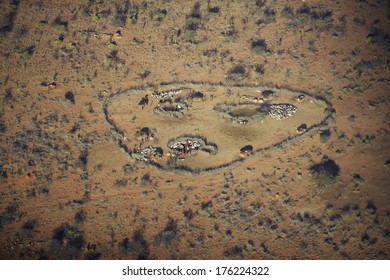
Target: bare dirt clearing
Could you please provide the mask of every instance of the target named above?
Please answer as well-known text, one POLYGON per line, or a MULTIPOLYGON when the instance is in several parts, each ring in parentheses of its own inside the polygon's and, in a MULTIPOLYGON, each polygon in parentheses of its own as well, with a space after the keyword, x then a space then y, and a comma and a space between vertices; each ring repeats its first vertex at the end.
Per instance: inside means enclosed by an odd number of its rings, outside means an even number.
MULTIPOLYGON (((299 92, 293 92, 283 89, 273 89, 258 87, 232 87, 185 84, 180 86, 171 85, 159 88, 159 92, 169 92, 171 88, 182 91, 166 99, 154 99, 152 90, 129 90, 111 98, 107 103, 107 111, 108 123, 111 123, 123 138, 122 144, 126 145, 128 150, 150 146, 159 146, 166 150, 168 141, 183 135, 198 135, 217 145, 217 151, 212 154, 194 151, 191 156, 177 163, 178 166, 185 166, 193 170, 212 169, 240 160, 240 148, 246 145, 252 145, 255 152, 271 147, 281 142, 290 140, 298 135, 297 128, 304 123, 310 128, 321 124, 330 113, 325 111, 327 104, 323 101, 299 92), (267 112, 261 112, 262 107, 277 103, 297 105, 298 110, 293 115, 282 120, 273 119, 267 112), (153 131, 153 137, 143 138, 137 132, 146 126, 153 131), (224 114, 215 108, 224 104, 229 107, 230 112, 224 114), (202 93, 204 99, 195 101, 190 98, 195 92, 202 93), (147 106, 138 105, 145 96, 151 96, 147 106), (273 96, 271 101, 264 98, 270 91, 273 96), (238 117, 248 122, 242 123, 234 122, 238 117), (165 108, 163 112, 157 111, 161 106, 165 108), (181 110, 185 106, 185 111, 175 114, 181 110), (248 100, 247 96, 251 96, 254 100, 248 100), (303 99, 300 103, 298 97, 303 99), (259 104, 253 105, 254 101, 259 104)), ((169 153, 165 152, 160 160, 155 162, 160 165, 165 166, 172 162, 171 157, 180 157, 180 153, 169 153)))

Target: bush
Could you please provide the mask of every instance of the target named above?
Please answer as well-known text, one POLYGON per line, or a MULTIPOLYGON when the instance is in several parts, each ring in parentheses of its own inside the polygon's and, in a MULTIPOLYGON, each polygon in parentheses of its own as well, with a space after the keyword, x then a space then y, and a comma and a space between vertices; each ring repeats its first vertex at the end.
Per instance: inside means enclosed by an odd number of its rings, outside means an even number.
POLYGON ((266 3, 266 0, 256 0, 255 3, 255 4, 258 8, 262 8, 266 3))
POLYGON ((198 1, 197 3, 195 3, 190 14, 188 15, 186 20, 185 27, 186 30, 195 31, 198 29, 200 23, 201 17, 200 5, 198 1))
POLYGON ((213 7, 210 7, 209 9, 209 13, 215 13, 213 14, 220 13, 220 8, 217 6, 213 7))
POLYGON ((13 216, 16 214, 19 208, 19 204, 18 203, 14 201, 15 202, 12 202, 7 206, 6 211, 7 214, 13 216))
POLYGON ((84 210, 82 209, 76 213, 75 216, 75 221, 78 223, 82 223, 84 222, 86 218, 86 214, 84 210))
POLYGON ((101 254, 100 252, 96 252, 96 248, 97 248, 96 244, 88 244, 87 247, 87 252, 85 258, 87 260, 96 260, 100 258, 101 254))
POLYGON ((276 14, 275 11, 269 8, 266 8, 264 11, 263 16, 255 23, 259 25, 262 24, 268 24, 274 22, 275 22, 275 18, 276 14))
POLYGON ((340 169, 338 165, 331 159, 327 158, 324 158, 322 162, 318 164, 313 165, 310 169, 310 171, 314 174, 324 174, 328 175, 332 177, 335 177, 339 175, 340 169))
POLYGON ((107 44, 107 47, 110 49, 116 49, 117 47, 117 43, 115 42, 111 42, 107 44))
POLYGON ((255 67, 255 72, 262 75, 265 73, 264 64, 256 64, 255 67))
POLYGON ((9 12, 6 14, 4 15, 2 12, 2 17, 0 21, 0 35, 4 35, 7 33, 12 32, 14 26, 14 22, 17 12, 17 7, 19 3, 19 1, 15 1, 14 4, 11 0, 9 12))
POLYGON ((244 66, 242 65, 238 65, 236 66, 235 66, 228 72, 227 79, 230 80, 236 81, 244 79, 246 75, 246 70, 244 66))
POLYGON ((308 26, 315 29, 319 31, 326 31, 333 27, 333 12, 330 10, 325 10, 321 5, 317 6, 313 6, 309 7, 309 6, 305 4, 294 11, 291 7, 285 7, 281 12, 282 16, 289 19, 292 23, 294 25, 299 27, 303 27, 308 26))
POLYGON ((367 232, 364 232, 361 236, 361 242, 365 245, 375 245, 377 242, 377 238, 371 238, 367 232))
POLYGON ((21 56, 22 59, 28 59, 34 54, 35 50, 35 46, 33 45, 31 46, 30 46, 22 51, 21 56))
POLYGON ((374 203, 373 201, 369 200, 367 202, 366 208, 366 212, 371 215, 375 215, 377 210, 377 208, 374 203))
POLYGON ((134 171, 134 167, 133 166, 129 164, 125 164, 122 168, 122 172, 125 174, 129 174, 134 171))
POLYGON ((322 108, 325 108, 327 105, 325 101, 321 99, 315 99, 314 102, 316 105, 322 108))
POLYGON ((269 254, 270 253, 268 248, 263 241, 262 243, 261 241, 260 247, 262 251, 266 254, 269 254))
POLYGON ((291 7, 287 6, 288 7, 284 7, 281 12, 282 17, 283 17, 287 18, 292 19, 294 15, 294 11, 291 7))
POLYGON ((75 104, 75 98, 74 94, 70 91, 69 91, 65 93, 65 99, 72 103, 73 104, 75 104))
POLYGON ((141 184, 142 186, 146 186, 146 185, 150 184, 151 180, 150 178, 150 174, 148 173, 147 173, 143 175, 141 179, 141 184))
POLYGON ((324 143, 328 141, 330 137, 331 133, 329 129, 325 129, 327 130, 323 130, 320 134, 320 139, 322 143, 324 143))
POLYGON ((198 1, 193 7, 191 12, 186 18, 183 35, 184 40, 188 42, 194 42, 194 38, 196 30, 198 29, 200 24, 201 18, 201 16, 200 5, 198 1))
POLYGON ((5 171, 1 165, 0 166, 0 179, 6 179, 7 178, 7 174, 6 169, 5 171))
POLYGON ((58 16, 53 22, 52 26, 58 31, 63 32, 63 31, 67 31, 68 26, 68 22, 64 21, 58 16))
POLYGON ((226 259, 242 259, 243 257, 243 250, 242 248, 238 246, 234 246, 224 251, 224 255, 226 259))
POLYGON ((199 2, 195 3, 189 16, 190 17, 194 18, 201 19, 201 12, 200 10, 201 6, 199 2))
POLYGON ((158 11, 156 20, 160 22, 163 21, 163 20, 166 16, 167 14, 167 10, 165 9, 160 10, 160 8, 158 11))
POLYGON ((261 39, 255 41, 253 41, 251 45, 251 50, 258 54, 269 53, 269 51, 266 44, 265 40, 261 39))
POLYGON ((128 180, 126 179, 118 179, 114 181, 114 186, 119 187, 126 187, 128 184, 128 180))
POLYGON ((196 18, 195 18, 190 17, 186 19, 185 28, 186 30, 195 31, 198 29, 200 23, 200 19, 196 18))
POLYGON ((162 245, 166 247, 167 247, 171 246, 172 242, 177 239, 177 221, 170 217, 169 216, 168 222, 166 226, 159 234, 155 236, 154 241, 155 245, 162 245))
POLYGON ((113 18, 112 20, 112 24, 118 27, 122 27, 125 25, 130 6, 130 3, 126 1, 123 5, 116 5, 115 9, 115 13, 113 18))
POLYGON ((328 158, 325 157, 322 161, 323 162, 314 165, 310 167, 310 171, 314 176, 316 183, 321 186, 324 186, 335 183, 335 178, 339 175, 340 169, 338 165, 332 160, 328 158))
POLYGON ((378 44, 385 48, 387 50, 389 50, 390 48, 390 35, 386 32, 380 28, 379 28, 375 26, 371 28, 369 33, 366 37, 366 40, 368 44, 378 44))
POLYGON ((49 249, 49 253, 50 257, 57 259, 74 259, 79 257, 81 250, 84 245, 84 240, 83 233, 77 225, 71 225, 66 223, 54 229, 51 243, 49 249))
POLYGON ((29 232, 33 232, 35 230, 37 223, 38 222, 34 219, 35 220, 29 220, 25 223, 23 224, 22 229, 25 231, 29 232))
POLYGON ((187 222, 187 223, 191 222, 191 221, 193 218, 195 214, 194 213, 192 210, 193 209, 187 209, 189 210, 184 210, 183 213, 184 216, 187 222))

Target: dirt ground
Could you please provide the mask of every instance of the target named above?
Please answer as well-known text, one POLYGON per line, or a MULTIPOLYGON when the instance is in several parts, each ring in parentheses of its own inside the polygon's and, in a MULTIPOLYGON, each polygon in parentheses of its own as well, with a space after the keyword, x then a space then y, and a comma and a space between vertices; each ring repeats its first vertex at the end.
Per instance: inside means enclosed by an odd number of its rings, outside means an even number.
MULTIPOLYGON (((247 112, 252 116, 261 105, 243 100, 243 96, 255 96, 261 98, 261 93, 268 89, 254 88, 243 88, 188 85, 176 85, 176 88, 188 88, 173 98, 184 98, 191 95, 192 91, 205 93, 204 100, 194 101, 181 117, 163 114, 157 114, 153 112, 159 101, 152 97, 147 106, 138 106, 139 101, 144 97, 148 90, 127 91, 111 101, 107 106, 108 118, 119 131, 123 131, 124 142, 129 148, 138 147, 143 148, 150 145, 161 146, 166 149, 168 141, 173 138, 177 138, 183 135, 199 135, 218 145, 218 152, 214 155, 195 150, 185 161, 176 163, 193 169, 202 169, 213 168, 231 162, 240 158, 240 148, 246 145, 253 145, 254 151, 263 149, 299 134, 296 128, 305 123, 309 127, 322 122, 326 116, 324 108, 316 105, 313 98, 306 96, 302 102, 298 102, 297 98, 301 93, 293 93, 281 90, 273 90, 275 96, 272 99, 271 104, 282 104, 286 103, 295 105, 298 109, 294 116, 281 120, 277 120, 270 117, 266 118, 255 118, 245 125, 234 123, 227 117, 212 109, 218 104, 233 104, 232 108, 242 108, 231 111, 236 115, 245 117, 247 112), (153 140, 145 139, 140 139, 138 131, 146 126, 153 131, 153 140), (231 92, 227 97, 226 92, 231 92), (136 116, 135 120, 132 116, 136 116)), ((161 165, 166 165, 167 158, 166 154, 157 162, 161 165)))
MULTIPOLYGON (((390 88, 389 53, 390 1, 276 1, 256 0, 234 1, 93 1, 26 1, 0 1, 0 88, 0 259, 390 259, 390 88), (297 136, 296 127, 305 122, 309 126, 320 122, 329 114, 329 120, 313 133, 305 133, 295 140, 227 167, 197 174, 178 170, 169 170, 136 161, 123 151, 123 144, 129 146, 155 144, 167 151, 167 141, 186 133, 202 135, 219 146, 216 156, 199 152, 179 163, 194 169, 219 166, 238 158, 240 147, 250 143, 257 150, 297 136), (290 102, 299 108, 293 116, 281 121, 266 117, 243 126, 231 123, 212 110, 217 103, 239 103, 242 94, 254 95, 266 88, 277 88, 277 98, 271 102, 290 102), (205 93, 206 100, 194 103, 182 118, 155 114, 153 110, 158 101, 151 97, 152 92, 175 88, 190 85, 205 93), (156 129, 156 137, 148 143, 140 143, 135 131, 145 126, 156 129), (298 103, 286 94, 291 91, 313 97, 312 102, 298 103), (142 109, 137 104, 146 93, 154 103, 142 109), (118 135, 107 121, 107 115, 125 135, 118 135), (314 100, 325 100, 329 105, 314 100)), ((168 158, 165 152, 160 163, 165 164, 168 158)))

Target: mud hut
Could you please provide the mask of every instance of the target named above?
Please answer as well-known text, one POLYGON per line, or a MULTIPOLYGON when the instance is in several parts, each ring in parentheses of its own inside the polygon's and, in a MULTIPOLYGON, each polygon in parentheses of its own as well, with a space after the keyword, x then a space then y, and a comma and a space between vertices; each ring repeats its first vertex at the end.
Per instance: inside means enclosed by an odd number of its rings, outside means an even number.
POLYGON ((262 91, 262 94, 261 94, 263 98, 267 100, 272 99, 274 95, 274 91, 270 90, 266 90, 262 91))
POLYGON ((297 127, 297 133, 301 134, 307 131, 307 125, 305 124, 301 124, 301 125, 297 127))
POLYGON ((251 145, 247 145, 243 147, 240 150, 240 155, 243 156, 248 156, 252 154, 253 154, 253 146, 251 145))
POLYGON ((193 92, 190 97, 193 101, 204 101, 205 99, 204 93, 203 93, 199 91, 195 91, 197 92, 193 92))

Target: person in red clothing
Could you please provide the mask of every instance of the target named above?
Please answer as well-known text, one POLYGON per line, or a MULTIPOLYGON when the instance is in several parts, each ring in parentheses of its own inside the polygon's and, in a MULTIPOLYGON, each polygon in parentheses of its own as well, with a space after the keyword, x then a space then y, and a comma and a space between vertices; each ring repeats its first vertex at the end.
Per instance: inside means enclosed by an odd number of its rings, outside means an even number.
POLYGON ((191 145, 189 141, 190 140, 186 140, 185 145, 185 152, 187 156, 191 156, 191 145))

